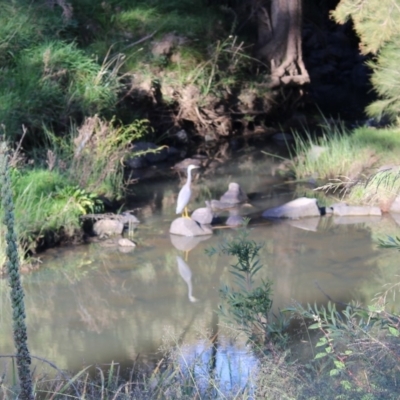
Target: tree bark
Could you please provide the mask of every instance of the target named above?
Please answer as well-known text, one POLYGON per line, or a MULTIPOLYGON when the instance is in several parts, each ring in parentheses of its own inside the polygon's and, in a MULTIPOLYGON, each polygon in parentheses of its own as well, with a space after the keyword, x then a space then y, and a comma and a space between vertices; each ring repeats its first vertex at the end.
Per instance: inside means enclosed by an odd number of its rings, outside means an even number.
POLYGON ((301 44, 302 0, 254 0, 258 32, 258 47, 257 56, 270 66, 271 79, 270 86, 275 87, 283 85, 302 85, 311 82, 303 61, 301 44))

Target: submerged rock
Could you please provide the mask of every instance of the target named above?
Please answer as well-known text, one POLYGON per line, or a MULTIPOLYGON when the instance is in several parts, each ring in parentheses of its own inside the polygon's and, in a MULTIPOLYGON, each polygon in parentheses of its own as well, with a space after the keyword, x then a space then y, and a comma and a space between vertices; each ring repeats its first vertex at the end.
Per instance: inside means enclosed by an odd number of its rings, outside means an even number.
POLYGON ((140 223, 139 219, 128 211, 126 211, 119 214, 118 215, 118 220, 122 222, 125 226, 129 226, 129 224, 133 224, 135 225, 140 223))
POLYGON ((367 206, 353 206, 340 205, 331 207, 332 209, 332 214, 335 216, 379 216, 383 215, 379 207, 367 206))
POLYGON ((209 235, 213 233, 212 229, 204 225, 202 225, 193 220, 194 219, 181 217, 174 220, 171 224, 169 233, 184 236, 198 236, 209 235))
POLYGON ((321 215, 320 209, 317 204, 317 200, 303 197, 304 198, 299 198, 289 202, 281 206, 272 208, 267 210, 263 212, 262 216, 265 218, 282 218, 297 219, 307 217, 316 217, 321 215))
POLYGON ((271 138, 273 141, 279 145, 286 145, 293 142, 294 140, 294 138, 292 134, 283 132, 279 132, 272 135, 271 138))
POLYGON ((115 235, 121 235, 123 231, 124 227, 123 223, 117 220, 111 219, 104 219, 97 221, 93 226, 93 230, 94 234, 102 238, 115 235))
POLYGON ((132 252, 136 248, 136 244, 132 241, 126 238, 122 238, 118 240, 118 248, 119 252, 124 253, 128 253, 132 252))
POLYGON ((231 182, 228 187, 228 191, 224 193, 225 194, 221 196, 220 201, 223 203, 233 204, 237 204, 242 203, 248 200, 247 196, 243 191, 238 183, 231 182))
POLYGON ((240 215, 240 211, 239 207, 236 207, 229 210, 229 216, 226 221, 226 225, 231 227, 235 227, 243 225, 244 221, 244 218, 240 215))
POLYGON ((368 224, 374 224, 379 223, 382 221, 382 217, 378 215, 368 215, 358 216, 351 215, 347 216, 336 216, 332 217, 332 221, 334 225, 346 225, 363 224, 367 223, 368 224))
POLYGON ((120 238, 118 241, 118 245, 122 247, 128 247, 135 248, 136 246, 136 244, 132 241, 126 238, 120 238))

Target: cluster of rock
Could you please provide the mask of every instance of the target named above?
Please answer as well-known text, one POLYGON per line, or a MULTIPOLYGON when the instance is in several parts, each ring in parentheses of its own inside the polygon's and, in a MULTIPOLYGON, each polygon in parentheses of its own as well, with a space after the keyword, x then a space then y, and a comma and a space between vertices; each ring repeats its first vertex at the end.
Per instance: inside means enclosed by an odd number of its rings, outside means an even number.
POLYGON ((229 184, 228 191, 223 194, 218 200, 205 201, 206 207, 199 208, 193 211, 190 218, 178 218, 171 222, 170 233, 175 235, 188 236, 199 236, 212 234, 212 224, 216 221, 216 217, 223 212, 228 212, 229 215, 225 222, 225 225, 231 227, 236 227, 243 224, 243 218, 240 212, 241 205, 249 199, 238 183, 233 182, 229 184))
POLYGON ((124 253, 132 251, 137 246, 132 240, 121 237, 125 229, 131 231, 135 229, 140 222, 135 216, 128 211, 126 211, 120 214, 106 213, 108 214, 88 214, 82 217, 86 219, 94 220, 93 229, 93 234, 101 239, 110 239, 104 244, 114 247, 118 247, 119 251, 124 253))
POLYGON ((380 219, 382 212, 379 207, 371 206, 351 206, 344 203, 336 203, 326 207, 318 207, 317 199, 302 197, 279 206, 268 209, 262 213, 262 217, 269 219, 286 219, 292 222, 304 219, 309 222, 298 224, 295 222, 292 224, 301 228, 315 231, 321 216, 331 216, 334 220, 335 224, 349 224, 369 221, 375 218, 380 219))

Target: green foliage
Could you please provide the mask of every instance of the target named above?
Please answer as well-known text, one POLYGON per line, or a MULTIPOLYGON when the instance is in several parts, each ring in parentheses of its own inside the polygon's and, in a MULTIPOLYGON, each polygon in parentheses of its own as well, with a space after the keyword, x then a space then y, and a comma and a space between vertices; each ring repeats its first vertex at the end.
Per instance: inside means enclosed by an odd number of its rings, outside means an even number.
POLYGON ((79 231, 81 226, 80 216, 89 212, 100 212, 104 209, 102 203, 95 194, 90 193, 76 185, 66 176, 55 170, 34 169, 32 170, 14 170, 12 174, 12 184, 14 195, 16 222, 18 236, 25 250, 35 250, 38 240, 49 234, 61 234, 71 237, 79 231))
POLYGON ((380 117, 385 114, 394 119, 399 115, 400 97, 400 81, 398 71, 398 66, 400 58, 400 51, 398 45, 400 38, 400 4, 398 0, 385 0, 381 1, 373 0, 367 0, 362 2, 358 2, 353 0, 342 0, 332 14, 336 21, 340 23, 345 23, 351 17, 356 31, 361 41, 361 50, 366 54, 371 52, 377 54, 376 58, 367 64, 372 68, 373 72, 371 80, 375 90, 381 98, 381 99, 368 106, 367 111, 370 115, 380 117))
POLYGON ((109 123, 96 115, 86 119, 80 127, 73 130, 67 147, 64 142, 59 142, 54 134, 50 135, 51 143, 58 144, 56 148, 56 157, 66 162, 68 166, 67 171, 70 180, 76 182, 81 188, 85 188, 87 191, 113 198, 121 196, 125 185, 124 178, 124 158, 128 156, 131 144, 144 136, 151 130, 148 120, 136 120, 128 125, 124 125, 113 119, 109 123))
POLYGON ((315 138, 308 134, 304 137, 295 134, 295 151, 296 157, 293 157, 292 168, 297 180, 312 178, 323 182, 332 179, 350 180, 356 178, 358 175, 368 163, 375 150, 367 146, 360 146, 359 142, 350 132, 345 129, 343 125, 332 125, 328 124, 322 126, 323 133, 322 136, 315 138))
POLYGON ((340 198, 344 196, 348 203, 357 205, 366 204, 387 207, 400 190, 399 175, 397 168, 389 168, 371 175, 371 167, 396 163, 400 149, 400 136, 397 128, 375 130, 374 128, 359 128, 350 133, 342 127, 332 126, 325 126, 323 135, 319 138, 295 136, 296 144, 295 150, 296 156, 292 156, 291 169, 298 180, 307 180, 311 178, 315 180, 321 185, 312 191, 313 197, 316 191, 323 191, 340 198))
POLYGON ((308 325, 308 329, 315 333, 314 338, 316 339, 314 360, 310 367, 310 371, 315 377, 314 388, 322 398, 330 398, 333 392, 337 398, 365 398, 362 396, 373 396, 370 398, 396 398, 400 392, 400 388, 397 383, 400 373, 398 365, 398 357, 395 352, 396 339, 399 334, 398 328, 399 318, 386 312, 380 302, 367 308, 363 308, 355 304, 346 304, 340 312, 334 303, 328 302, 327 306, 309 305, 305 308, 298 304, 285 310, 292 313, 295 318, 303 319, 308 325))
POLYGON ((43 124, 56 127, 63 126, 64 130, 70 118, 81 119, 85 115, 112 111, 116 103, 118 90, 120 86, 116 70, 120 69, 121 61, 118 57, 99 65, 93 58, 87 56, 72 43, 68 44, 60 41, 52 41, 21 51, 15 60, 15 66, 4 71, 1 78, 0 100, 2 104, 0 111, 0 119, 11 135, 15 135, 23 122, 31 130, 41 130, 43 124))
POLYGON ((102 201, 93 193, 89 193, 82 189, 78 186, 66 186, 66 187, 56 190, 54 197, 57 199, 61 199, 73 202, 80 211, 82 215, 89 213, 100 213, 104 210, 104 206, 102 201))
POLYGON ((351 18, 354 24, 355 29, 361 41, 363 53, 377 53, 389 42, 394 42, 395 38, 400 37, 400 10, 398 0, 367 0, 360 2, 352 0, 342 0, 337 7, 331 14, 337 22, 342 24, 351 18))
POLYGON ((156 31, 158 35, 171 32, 183 34, 187 37, 202 36, 213 33, 221 15, 217 7, 206 6, 203 0, 176 0, 167 2, 160 0, 145 1, 141 0, 125 1, 110 1, 106 3, 100 0, 89 0, 79 1, 73 0, 71 3, 75 12, 78 24, 97 23, 97 35, 103 37, 118 34, 126 37, 131 36, 138 38, 156 31))
MULTIPOLYGON (((395 40, 390 42, 381 49, 378 56, 375 60, 368 63, 368 66, 372 68, 373 72, 371 79, 372 84, 380 99, 370 104, 367 108, 367 113, 372 116, 380 117, 384 115, 389 116, 393 121, 399 116, 400 98, 400 79, 398 71, 398 67, 400 60, 400 52, 398 42, 400 39, 400 34, 393 39, 395 40)), ((400 26, 400 16, 399 14, 397 25, 400 26)))
POLYGON ((361 183, 353 188, 350 198, 356 200, 357 200, 363 204, 373 204, 388 207, 400 192, 400 172, 394 168, 395 169, 382 170, 368 177, 366 181, 361 183))
POLYGON ((258 271, 263 267, 259 260, 259 251, 263 246, 248 238, 248 232, 242 228, 236 238, 221 244, 218 249, 212 249, 208 251, 209 255, 217 253, 223 254, 235 257, 237 261, 231 265, 231 273, 235 278, 235 284, 239 290, 226 286, 220 290, 221 297, 228 306, 220 305, 219 312, 229 321, 237 323, 246 334, 251 342, 256 343, 265 342, 271 338, 283 341, 286 339, 284 332, 288 325, 282 324, 278 330, 279 324, 271 324, 269 315, 272 305, 272 282, 261 280, 261 284, 257 285, 254 279, 258 271))
POLYGON ((32 2, 23 0, 13 1, 2 0, 0 3, 0 68, 3 68, 2 73, 6 72, 8 67, 15 65, 16 58, 21 51, 31 46, 35 46, 42 42, 44 37, 56 35, 64 25, 64 23, 60 13, 54 12, 47 6, 37 4, 33 5, 32 2))

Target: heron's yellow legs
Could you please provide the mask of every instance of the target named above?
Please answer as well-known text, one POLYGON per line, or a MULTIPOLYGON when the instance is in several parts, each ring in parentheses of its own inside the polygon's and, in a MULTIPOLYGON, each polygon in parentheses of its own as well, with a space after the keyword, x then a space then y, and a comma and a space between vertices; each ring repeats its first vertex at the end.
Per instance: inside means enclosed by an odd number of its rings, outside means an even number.
POLYGON ((185 218, 190 218, 188 212, 188 208, 186 207, 184 207, 184 209, 182 213, 182 217, 185 218))

